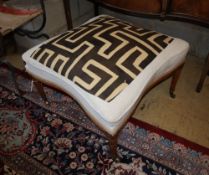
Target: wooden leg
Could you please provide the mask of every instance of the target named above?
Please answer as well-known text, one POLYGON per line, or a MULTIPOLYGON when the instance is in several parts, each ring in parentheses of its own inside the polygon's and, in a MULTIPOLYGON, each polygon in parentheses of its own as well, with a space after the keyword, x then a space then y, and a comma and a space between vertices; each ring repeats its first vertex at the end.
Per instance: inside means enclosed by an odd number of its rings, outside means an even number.
POLYGON ((209 53, 208 56, 205 61, 205 63, 203 67, 200 79, 196 88, 196 92, 200 92, 201 90, 206 77, 209 72, 209 53))
POLYGON ((114 136, 108 135, 108 139, 111 153, 112 155, 113 160, 115 160, 117 157, 117 142, 118 136, 116 135, 114 136))
POLYGON ((63 2, 65 14, 66 19, 67 23, 68 30, 72 29, 73 27, 72 20, 71 11, 70 0, 63 0, 63 2))
POLYGON ((4 165, 3 161, 0 160, 0 175, 4 175, 4 165))
POLYGON ((39 94, 40 94, 42 98, 45 102, 47 105, 48 103, 48 101, 45 93, 43 87, 42 83, 36 80, 33 81, 33 82, 37 89, 39 94))
POLYGON ((94 15, 97 16, 99 15, 99 5, 96 3, 94 3, 94 15))
POLYGON ((3 37, 0 32, 0 55, 1 57, 4 53, 3 39, 3 37))
POLYGON ((12 31, 11 42, 13 45, 14 53, 17 53, 18 49, 17 43, 15 39, 15 33, 13 32, 12 31))
POLYGON ((171 98, 175 98, 176 96, 174 93, 176 86, 178 80, 182 69, 183 67, 183 65, 181 66, 174 71, 171 82, 170 89, 169 91, 170 95, 171 98))

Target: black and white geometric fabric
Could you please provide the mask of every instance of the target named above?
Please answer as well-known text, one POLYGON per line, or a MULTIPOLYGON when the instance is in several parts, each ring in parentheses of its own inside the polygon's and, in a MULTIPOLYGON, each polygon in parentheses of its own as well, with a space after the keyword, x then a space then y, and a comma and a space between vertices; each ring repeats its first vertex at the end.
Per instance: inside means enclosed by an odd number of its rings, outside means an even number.
POLYGON ((156 58, 158 54, 170 44, 174 39, 163 34, 141 28, 138 28, 130 24, 110 16, 102 16, 94 20, 70 31, 68 31, 56 37, 45 44, 42 45, 32 53, 32 58, 61 75, 72 81, 86 91, 108 102, 115 98, 118 94, 134 80, 138 74, 156 58))

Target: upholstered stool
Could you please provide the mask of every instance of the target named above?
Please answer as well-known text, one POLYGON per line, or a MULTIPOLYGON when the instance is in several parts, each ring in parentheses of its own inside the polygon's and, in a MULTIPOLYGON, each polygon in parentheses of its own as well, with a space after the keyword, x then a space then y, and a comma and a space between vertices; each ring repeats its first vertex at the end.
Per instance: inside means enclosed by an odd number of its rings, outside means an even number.
POLYGON ((138 103, 146 92, 155 85, 164 79, 173 76, 170 94, 174 96, 173 92, 181 69, 184 63, 189 47, 188 43, 180 39, 174 38, 168 36, 157 32, 135 27, 132 25, 110 16, 102 15, 90 20, 79 27, 55 37, 35 47, 24 53, 23 58, 26 64, 25 67, 27 72, 40 81, 53 86, 65 92, 74 98, 83 108, 91 120, 108 135, 112 152, 116 153, 117 136, 120 130, 125 124, 138 103))

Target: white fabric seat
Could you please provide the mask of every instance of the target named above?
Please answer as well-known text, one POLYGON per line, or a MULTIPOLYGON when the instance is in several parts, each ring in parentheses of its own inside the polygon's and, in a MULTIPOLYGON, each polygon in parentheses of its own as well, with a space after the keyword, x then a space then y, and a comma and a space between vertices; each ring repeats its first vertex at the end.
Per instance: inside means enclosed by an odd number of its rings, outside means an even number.
POLYGON ((188 51, 189 47, 188 43, 180 39, 174 38, 174 40, 138 75, 123 91, 112 100, 108 102, 98 97, 87 92, 83 89, 74 83, 70 80, 56 73, 51 69, 45 66, 36 60, 34 60, 31 56, 34 51, 43 44, 43 43, 30 49, 22 56, 25 63, 25 67, 27 72, 38 79, 48 83, 55 86, 64 91, 75 99, 83 108, 86 112, 89 117, 99 126, 110 135, 115 135, 124 123, 128 119, 141 98, 144 92, 147 87, 170 71, 173 70, 183 63, 184 63, 186 55, 188 51))

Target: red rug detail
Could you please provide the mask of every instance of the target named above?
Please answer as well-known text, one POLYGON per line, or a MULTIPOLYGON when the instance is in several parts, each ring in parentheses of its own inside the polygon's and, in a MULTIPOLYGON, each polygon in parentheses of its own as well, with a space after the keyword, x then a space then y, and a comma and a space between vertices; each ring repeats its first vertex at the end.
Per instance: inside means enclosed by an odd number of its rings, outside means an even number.
POLYGON ((209 149, 205 147, 193 142, 186 139, 182 137, 175 135, 174 134, 160 128, 154 126, 145 122, 138 120, 134 118, 130 118, 130 120, 129 121, 134 124, 138 126, 146 129, 152 132, 154 132, 165 137, 166 138, 170 140, 172 140, 176 142, 178 142, 184 145, 188 148, 195 149, 193 150, 199 151, 205 154, 209 155, 209 149))
POLYGON ((28 9, 30 10, 24 9, 18 9, 10 7, 2 6, 0 6, 0 12, 3 13, 7 13, 13 15, 31 15, 38 12, 40 10, 36 9, 28 9))

